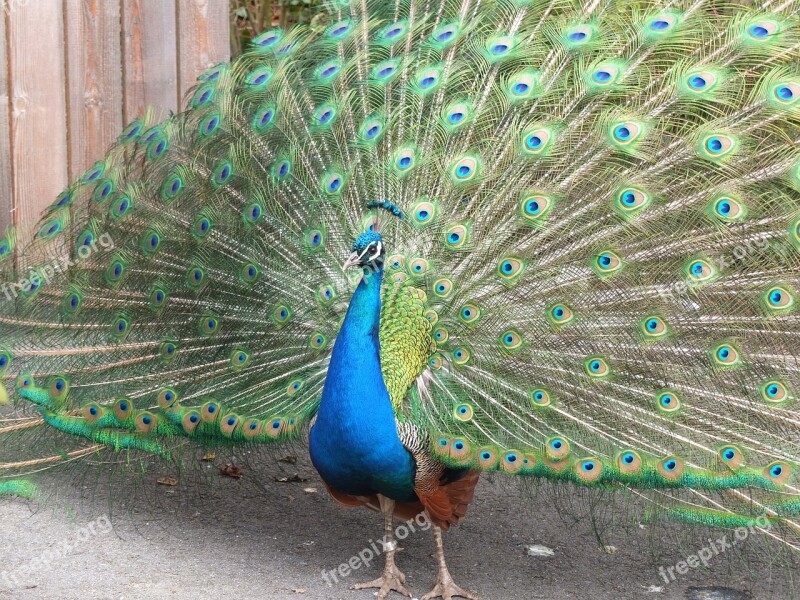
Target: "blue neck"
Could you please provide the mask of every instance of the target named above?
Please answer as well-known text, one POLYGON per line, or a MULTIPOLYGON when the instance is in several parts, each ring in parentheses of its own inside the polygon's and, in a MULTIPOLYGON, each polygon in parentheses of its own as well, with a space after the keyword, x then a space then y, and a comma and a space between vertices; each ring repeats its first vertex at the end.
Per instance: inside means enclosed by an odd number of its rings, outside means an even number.
POLYGON ((310 438, 312 461, 326 482, 336 489, 349 494, 369 494, 377 492, 401 500, 413 494, 414 463, 397 436, 394 411, 381 372, 379 332, 383 268, 382 264, 376 271, 365 274, 352 297, 345 319, 335 342, 318 413, 310 438))

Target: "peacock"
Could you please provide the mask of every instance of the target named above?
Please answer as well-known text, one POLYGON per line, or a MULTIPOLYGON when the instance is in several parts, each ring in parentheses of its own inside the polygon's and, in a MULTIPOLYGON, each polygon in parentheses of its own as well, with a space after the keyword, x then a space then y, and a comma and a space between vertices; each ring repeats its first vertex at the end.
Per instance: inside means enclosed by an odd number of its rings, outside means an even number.
POLYGON ((0 424, 0 493, 32 497, 49 470, 107 456, 128 462, 149 455, 171 462, 186 448, 266 446, 307 439, 311 459, 332 497, 346 507, 368 507, 383 514, 386 536, 385 570, 379 579, 354 587, 411 595, 395 559, 392 520, 424 514, 433 525, 439 578, 422 600, 478 597, 456 585, 446 565, 441 533, 464 519, 481 474, 494 472, 619 493, 640 500, 649 518, 712 527, 757 529, 791 551, 800 550, 800 418, 800 3, 794 0, 739 4, 729 0, 392 0, 328 0, 325 22, 263 32, 240 57, 206 71, 189 94, 185 111, 162 118, 153 110, 130 123, 107 154, 55 199, 24 246, 10 229, 0 242, 4 300, 0 305, 0 365, 4 398, 15 396, 13 412, 0 424))

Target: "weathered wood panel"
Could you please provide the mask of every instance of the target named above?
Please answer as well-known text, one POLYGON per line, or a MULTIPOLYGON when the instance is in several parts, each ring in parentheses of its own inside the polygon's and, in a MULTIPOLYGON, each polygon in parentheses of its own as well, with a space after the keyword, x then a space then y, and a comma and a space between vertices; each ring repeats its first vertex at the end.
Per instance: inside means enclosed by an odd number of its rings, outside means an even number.
POLYGON ((229 60, 229 8, 227 0, 178 0, 178 48, 179 54, 178 75, 179 89, 183 95, 196 81, 197 76, 216 64, 229 60))
POLYGON ((14 3, 9 6, 7 35, 9 52, 11 119, 11 155, 13 174, 14 222, 20 229, 20 238, 24 240, 41 213, 67 185, 67 143, 63 11, 62 0, 37 0, 37 2, 14 3))
POLYGON ((122 0, 124 115, 126 123, 142 114, 147 106, 151 105, 172 110, 177 110, 179 97, 178 82, 178 62, 176 28, 176 0, 122 0))
POLYGON ((65 39, 67 74, 69 177, 73 179, 81 175, 89 165, 102 158, 107 147, 116 139, 123 127, 122 77, 120 4, 103 0, 65 0, 65 39))
POLYGON ((5 14, 5 0, 0 0, 0 41, 0 235, 5 231, 6 227, 12 223, 13 195, 12 197, 11 146, 9 115, 9 96, 8 67, 6 49, 7 48, 5 14))
POLYGON ((143 114, 148 106, 174 111, 179 108, 181 98, 200 73, 229 57, 228 0, 0 0, 0 230, 10 222, 17 226, 22 245, 29 238, 42 210, 74 179, 101 158, 127 122, 143 114))

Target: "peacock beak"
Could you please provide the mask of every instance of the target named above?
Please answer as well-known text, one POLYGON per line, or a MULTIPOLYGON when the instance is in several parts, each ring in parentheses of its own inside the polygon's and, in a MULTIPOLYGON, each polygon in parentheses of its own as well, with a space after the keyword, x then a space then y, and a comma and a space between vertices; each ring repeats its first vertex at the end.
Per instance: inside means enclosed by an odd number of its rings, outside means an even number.
POLYGON ((359 252, 353 252, 343 264, 342 266, 342 270, 345 271, 350 268, 358 266, 360 258, 359 252))

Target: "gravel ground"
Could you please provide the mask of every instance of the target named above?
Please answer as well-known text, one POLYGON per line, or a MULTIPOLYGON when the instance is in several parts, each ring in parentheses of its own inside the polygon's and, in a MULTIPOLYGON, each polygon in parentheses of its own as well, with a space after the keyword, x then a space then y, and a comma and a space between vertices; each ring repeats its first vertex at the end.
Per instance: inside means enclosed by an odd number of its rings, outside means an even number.
MULTIPOLYGON (((348 510, 337 506, 326 494, 307 458, 300 456, 295 464, 280 463, 271 458, 255 470, 245 466, 240 480, 213 473, 214 485, 188 484, 188 490, 149 482, 153 504, 113 512, 113 528, 107 527, 109 510, 108 494, 85 482, 71 480, 58 483, 73 510, 37 508, 16 499, 0 499, 0 540, 4 552, 0 565, 0 598, 71 600, 213 598, 363 600, 374 597, 372 591, 350 591, 349 585, 378 576, 383 562, 379 560, 328 586, 321 575, 363 552, 381 532, 380 516, 364 509, 348 510)), ((737 600, 798 597, 780 582, 790 579, 785 571, 756 563, 748 575, 732 552, 714 557, 708 569, 695 568, 667 585, 659 574, 659 565, 671 566, 707 544, 708 535, 680 543, 667 539, 659 557, 650 550, 654 531, 643 525, 607 533, 600 546, 587 519, 575 521, 565 517, 549 486, 531 492, 501 477, 482 480, 466 521, 444 537, 449 564, 457 583, 481 595, 483 600, 564 599, 737 600), (552 549, 552 556, 528 556, 538 550, 552 549)), ((436 576, 431 533, 418 530, 402 542, 397 561, 415 598, 430 590, 436 576)), ((126 493, 112 487, 116 504, 126 493)))

